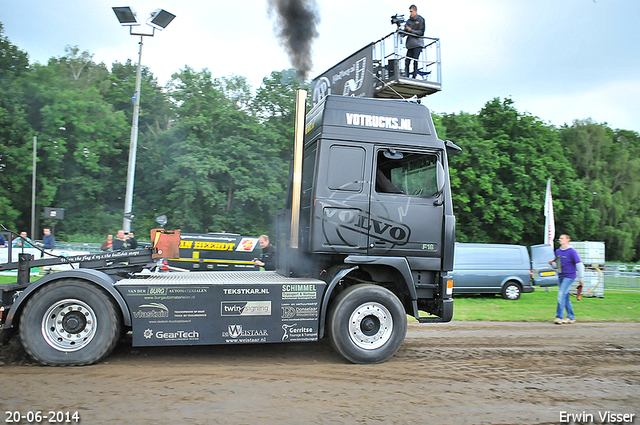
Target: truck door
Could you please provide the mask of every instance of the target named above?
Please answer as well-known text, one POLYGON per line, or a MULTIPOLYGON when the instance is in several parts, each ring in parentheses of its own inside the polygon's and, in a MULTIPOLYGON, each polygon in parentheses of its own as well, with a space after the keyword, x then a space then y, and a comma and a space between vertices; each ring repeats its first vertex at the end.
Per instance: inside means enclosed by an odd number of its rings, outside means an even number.
MULTIPOLYGON (((444 171, 440 152, 434 151, 403 149, 377 146, 375 152, 376 159, 372 173, 373 187, 371 193, 368 255, 388 255, 418 257, 433 257, 437 259, 441 258, 443 223, 443 203, 444 171)), ((440 267, 439 261, 433 267, 440 267)))
POLYGON ((349 142, 348 146, 345 142, 323 140, 320 149, 324 150, 320 157, 318 165, 318 185, 316 195, 314 237, 314 241, 321 241, 321 246, 311 247, 316 252, 331 252, 336 251, 349 254, 365 254, 367 250, 369 218, 368 214, 370 191, 369 177, 371 173, 372 153, 373 149, 371 145, 349 142))

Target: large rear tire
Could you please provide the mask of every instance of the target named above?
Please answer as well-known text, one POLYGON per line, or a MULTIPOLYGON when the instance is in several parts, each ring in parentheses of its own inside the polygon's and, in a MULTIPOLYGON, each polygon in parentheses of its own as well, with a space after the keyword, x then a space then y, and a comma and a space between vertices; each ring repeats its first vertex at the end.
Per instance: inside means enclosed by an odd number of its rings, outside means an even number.
POLYGON ((383 287, 369 284, 362 284, 352 286, 343 291, 335 298, 328 312, 328 328, 330 340, 334 349, 351 362, 361 364, 372 364, 384 362, 394 355, 402 344, 406 335, 407 325, 406 313, 402 304, 395 294, 383 287))
POLYGON ((119 312, 110 297, 99 287, 78 279, 64 279, 42 287, 31 296, 24 308, 19 327, 21 340, 26 352, 40 364, 52 366, 76 366, 93 364, 101 360, 109 354, 116 345, 121 333, 121 322, 119 312))

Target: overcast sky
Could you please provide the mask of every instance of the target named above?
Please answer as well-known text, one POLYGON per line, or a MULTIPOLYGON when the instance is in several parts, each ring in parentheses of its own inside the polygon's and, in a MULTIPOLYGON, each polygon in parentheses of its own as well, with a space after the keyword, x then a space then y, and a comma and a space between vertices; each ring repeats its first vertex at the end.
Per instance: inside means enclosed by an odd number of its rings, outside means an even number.
MULTIPOLYGON (((426 20, 426 35, 441 39, 443 91, 428 97, 424 103, 435 112, 477 112, 489 99, 511 97, 519 111, 528 112, 556 125, 588 118, 618 128, 640 131, 640 0, 437 0, 424 1, 371 0, 367 1, 319 0, 320 19, 319 36, 313 44, 313 78, 359 49, 393 31, 389 16, 398 13, 408 14, 408 6, 415 1, 421 14, 426 20)), ((198 71, 207 67, 215 77, 237 74, 247 77, 254 88, 272 71, 290 68, 290 62, 274 35, 273 20, 268 16, 266 0, 225 1, 161 0, 129 0, 119 3, 112 0, 0 0, 0 20, 10 41, 29 54, 31 62, 46 64, 49 58, 62 56, 66 45, 77 46, 94 54, 94 60, 110 66, 114 61, 137 60, 139 38, 129 35, 128 29, 120 26, 111 6, 132 6, 142 21, 156 8, 163 8, 178 16, 165 30, 145 39, 142 63, 150 69, 161 84, 165 84, 173 73, 189 65, 198 71)))

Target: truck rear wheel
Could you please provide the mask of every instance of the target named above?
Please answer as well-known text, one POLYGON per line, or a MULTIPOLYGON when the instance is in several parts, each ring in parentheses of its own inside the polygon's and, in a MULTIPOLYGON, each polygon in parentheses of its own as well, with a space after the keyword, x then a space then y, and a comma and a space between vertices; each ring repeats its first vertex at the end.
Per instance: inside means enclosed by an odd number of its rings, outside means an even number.
POLYGON ((406 313, 402 304, 395 294, 383 287, 369 284, 362 284, 352 286, 341 292, 334 300, 328 313, 328 327, 330 340, 334 349, 351 362, 361 364, 368 364, 384 362, 395 354, 402 344, 406 335, 407 327, 406 313))
POLYGON ((92 284, 76 279, 64 279, 45 286, 32 295, 25 306, 20 321, 20 337, 26 352, 35 360, 43 365, 56 366, 76 366, 96 363, 108 355, 114 348, 120 335, 121 325, 119 312, 107 294, 92 284))

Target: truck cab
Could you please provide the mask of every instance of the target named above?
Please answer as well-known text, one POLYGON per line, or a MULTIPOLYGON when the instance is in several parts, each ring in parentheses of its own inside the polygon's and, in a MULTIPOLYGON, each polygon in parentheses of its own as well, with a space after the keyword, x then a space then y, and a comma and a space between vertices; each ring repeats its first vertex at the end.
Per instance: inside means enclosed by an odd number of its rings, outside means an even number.
MULTIPOLYGON (((406 101, 373 99, 328 95, 309 112, 306 119, 301 182, 300 222, 297 249, 290 249, 280 258, 281 268, 299 276, 320 276, 323 270, 356 267, 344 280, 375 283, 387 287, 399 297, 408 313, 424 321, 450 321, 452 314, 451 289, 447 289, 448 273, 453 265, 455 220, 451 198, 448 169, 448 153, 460 150, 455 144, 438 139, 428 107, 406 101), (296 258, 289 271, 284 263, 291 258, 296 258), (419 310, 429 313, 433 317, 420 317, 419 310)), ((280 232, 279 247, 286 246, 291 237, 290 233, 280 232)))

